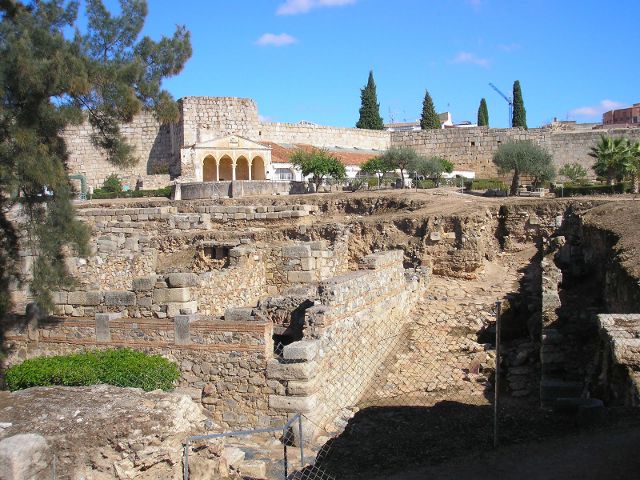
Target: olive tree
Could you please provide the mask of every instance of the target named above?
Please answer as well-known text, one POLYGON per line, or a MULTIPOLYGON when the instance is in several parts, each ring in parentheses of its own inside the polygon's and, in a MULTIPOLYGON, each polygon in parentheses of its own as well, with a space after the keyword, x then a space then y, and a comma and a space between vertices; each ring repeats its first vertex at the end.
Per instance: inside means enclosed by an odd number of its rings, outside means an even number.
POLYGON ((521 175, 530 175, 534 177, 534 183, 536 184, 553 179, 555 175, 555 169, 552 162, 551 154, 543 148, 526 139, 525 141, 511 141, 500 146, 493 157, 493 161, 496 165, 500 174, 504 174, 513 173, 510 194, 515 195, 519 188, 521 175))

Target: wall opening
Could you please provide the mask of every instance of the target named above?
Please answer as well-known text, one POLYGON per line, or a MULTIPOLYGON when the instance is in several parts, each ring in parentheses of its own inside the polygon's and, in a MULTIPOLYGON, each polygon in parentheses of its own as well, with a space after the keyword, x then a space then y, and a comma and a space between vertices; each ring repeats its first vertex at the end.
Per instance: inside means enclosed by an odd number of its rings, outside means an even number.
POLYGON ((265 170, 265 166, 264 161, 261 157, 254 157, 251 166, 251 176, 252 180, 266 180, 265 170))
POLYGON ((219 181, 231 181, 233 178, 233 165, 232 160, 229 156, 225 156, 220 159, 219 164, 219 174, 220 176, 219 181))
POLYGON ((236 180, 249 180, 249 163, 247 159, 243 155, 236 160, 236 180))
POLYGON ((206 156, 203 162, 203 181, 206 182, 217 181, 217 177, 216 160, 211 156, 206 156))

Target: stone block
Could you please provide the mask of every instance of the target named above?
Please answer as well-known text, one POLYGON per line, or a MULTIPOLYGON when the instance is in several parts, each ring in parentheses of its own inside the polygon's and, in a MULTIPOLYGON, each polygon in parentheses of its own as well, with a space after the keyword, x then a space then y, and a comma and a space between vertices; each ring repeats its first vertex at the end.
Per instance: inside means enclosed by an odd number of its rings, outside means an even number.
POLYGON ((147 277, 141 277, 133 279, 132 284, 132 291, 152 291, 158 278, 154 275, 147 277))
POLYGON ((224 315, 224 319, 227 321, 241 322, 246 321, 252 321, 256 318, 252 316, 253 312, 253 308, 249 307, 241 307, 239 308, 230 308, 226 309, 224 315))
POLYGON ((307 271, 312 270, 316 268, 316 259, 312 257, 308 257, 310 258, 302 258, 300 261, 302 270, 307 271))
POLYGON ((190 302, 179 302, 167 303, 166 306, 167 307, 166 312, 167 317, 172 318, 178 315, 185 311, 189 311, 193 313, 197 312, 198 306, 197 301, 192 301, 190 302))
POLYGON ((317 396, 315 395, 295 397, 275 395, 269 395, 269 407, 279 411, 307 413, 312 411, 317 405, 317 396))
POLYGON ((189 315, 176 315, 174 319, 174 325, 175 343, 178 345, 185 345, 191 343, 190 328, 190 324, 197 320, 197 314, 191 314, 189 315))
POLYGON ((317 384, 315 380, 305 381, 295 380, 291 380, 287 382, 286 391, 287 395, 296 396, 307 396, 316 393, 317 389, 317 384))
POLYGON ((168 275, 168 284, 171 288, 175 288, 197 286, 199 285, 199 278, 197 274, 191 273, 172 273, 168 275))
POLYGON ((72 305, 89 306, 96 306, 101 304, 103 300, 103 292, 99 291, 90 291, 86 292, 80 291, 74 292, 69 292, 67 298, 68 304, 72 305))
POLYGON ((292 246, 282 247, 282 256, 285 258, 296 258, 311 257, 311 245, 298 245, 296 246, 292 246))
POLYGON ((96 327, 96 340, 99 342, 107 342, 111 341, 110 328, 109 324, 111 321, 122 317, 122 313, 98 313, 95 315, 96 327))
POLYGON ((303 340, 301 341, 297 341, 285 346, 283 350, 283 358, 286 360, 298 360, 311 361, 316 357, 319 348, 317 340, 303 340))
POLYGON ((3 439, 0 443, 0 478, 3 480, 18 480, 51 478, 51 466, 52 458, 48 443, 45 438, 40 435, 29 433, 31 434, 19 434, 3 439))
POLYGON ((64 305, 68 303, 68 293, 66 292, 60 291, 58 292, 53 292, 52 295, 52 301, 54 305, 64 305))
POLYGON ((261 460, 254 460, 243 461, 239 468, 240 473, 243 478, 251 478, 258 479, 267 478, 267 465, 265 461, 261 460))
POLYGON ((134 292, 130 291, 106 291, 104 298, 105 305, 110 306, 131 306, 136 305, 136 296, 134 292))
POLYGON ((186 287, 181 287, 179 288, 171 288, 157 289, 153 291, 154 303, 160 304, 164 304, 176 302, 189 302, 191 299, 191 295, 190 288, 186 287))
POLYGON ((317 362, 281 363, 276 359, 272 359, 267 364, 267 378, 278 380, 306 380, 314 378, 317 373, 317 362))
POLYGON ((311 282, 316 281, 316 271, 290 271, 287 275, 288 283, 307 283, 311 282))

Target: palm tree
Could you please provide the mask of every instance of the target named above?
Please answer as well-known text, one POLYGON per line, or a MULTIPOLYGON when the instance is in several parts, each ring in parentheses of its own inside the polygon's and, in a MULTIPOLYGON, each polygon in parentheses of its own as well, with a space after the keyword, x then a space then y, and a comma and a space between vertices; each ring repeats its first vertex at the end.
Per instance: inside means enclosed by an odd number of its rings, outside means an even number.
POLYGON ((630 141, 628 141, 628 154, 625 163, 626 169, 629 175, 631 176, 633 185, 633 193, 637 195, 640 191, 640 142, 633 143, 630 141))
POLYGON ((624 177, 627 169, 626 165, 629 160, 630 154, 630 145, 628 140, 622 137, 614 138, 602 135, 597 145, 591 148, 590 156, 596 159, 596 161, 592 168, 598 176, 606 177, 610 185, 614 184, 616 179, 624 177))

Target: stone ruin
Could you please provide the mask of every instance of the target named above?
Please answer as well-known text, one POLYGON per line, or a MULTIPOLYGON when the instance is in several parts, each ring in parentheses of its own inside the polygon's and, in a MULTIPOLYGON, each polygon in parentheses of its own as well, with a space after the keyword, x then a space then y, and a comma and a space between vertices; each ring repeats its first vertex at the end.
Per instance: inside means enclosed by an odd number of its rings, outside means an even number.
MULTIPOLYGON (((92 251, 87 258, 68 257, 67 264, 79 280, 75 288, 55 293, 52 315, 39 315, 32 310, 4 332, 6 367, 34 357, 103 348, 127 347, 163 355, 179 364, 181 375, 175 394, 128 392, 122 398, 112 386, 81 389, 76 393, 94 402, 93 421, 110 411, 140 408, 152 434, 117 430, 122 422, 113 417, 113 436, 99 440, 115 449, 99 461, 90 449, 79 455, 61 447, 65 440, 53 431, 24 441, 47 458, 57 451, 61 467, 73 463, 122 478, 161 478, 144 472, 166 472, 169 479, 180 473, 179 443, 192 433, 278 426, 297 413, 304 414, 304 440, 316 454, 327 440, 340 434, 358 409, 406 400, 407 404, 432 405, 441 400, 463 399, 482 405, 493 384, 496 351, 491 339, 496 299, 504 301, 506 333, 502 362, 508 393, 514 397, 540 398, 544 407, 571 397, 578 409, 602 408, 602 402, 587 401, 591 391, 606 403, 638 404, 638 318, 628 314, 637 309, 638 285, 617 262, 602 264, 599 259, 610 258, 613 246, 607 232, 586 221, 584 213, 598 207, 600 202, 532 201, 513 203, 488 200, 461 213, 441 214, 428 199, 418 197, 345 200, 334 196, 304 205, 296 198, 212 202, 186 201, 120 205, 82 205, 77 214, 93 228, 92 251), (606 284, 604 295, 589 308, 578 311, 571 291, 588 275, 597 289, 606 284), (576 348, 575 328, 596 332, 581 364, 570 364, 576 348), (180 426, 158 434, 163 415, 186 419, 180 426), (114 439, 132 438, 127 445, 113 444, 114 439), (157 437, 172 448, 157 449, 157 437)), ((231 475, 242 462, 228 465, 229 447, 214 443, 194 457, 193 473, 209 467, 231 475)), ((17 402, 43 409, 43 398, 65 403, 62 387, 3 394, 0 409, 17 402)), ((44 429, 12 413, 0 433, 0 463, 3 441, 44 429)), ((28 301, 28 291, 15 294, 17 303, 28 301)), ((60 421, 75 417, 68 407, 60 421)), ((246 463, 245 470, 267 468, 246 463)), ((90 409, 86 402, 76 410, 90 409)))

